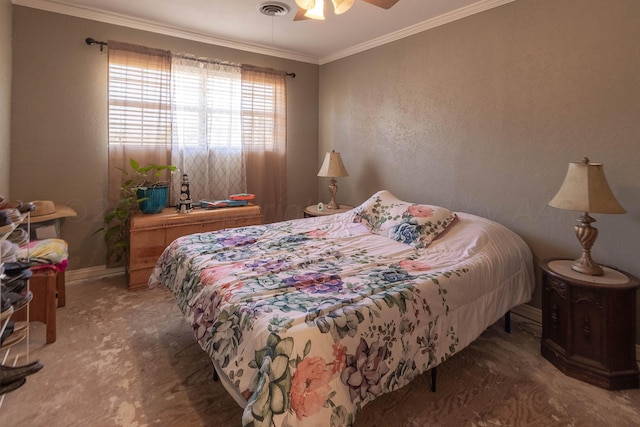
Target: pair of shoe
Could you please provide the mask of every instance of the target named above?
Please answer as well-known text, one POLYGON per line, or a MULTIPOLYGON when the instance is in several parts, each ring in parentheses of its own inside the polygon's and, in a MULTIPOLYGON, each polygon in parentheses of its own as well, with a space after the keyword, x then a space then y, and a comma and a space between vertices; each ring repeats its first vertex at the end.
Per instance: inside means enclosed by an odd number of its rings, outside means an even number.
MULTIPOLYGON (((17 256, 19 249, 18 245, 4 238, 0 243, 0 248, 1 254, 0 263, 17 262, 17 256)), ((0 238, 3 232, 1 227, 14 227, 12 226, 0 226, 0 238)))
POLYGON ((27 212, 33 211, 37 208, 33 202, 26 202, 26 203, 20 200, 15 200, 17 201, 12 201, 7 204, 4 209, 11 208, 15 209, 21 214, 23 214, 27 212))
MULTIPOLYGON (((0 337, 0 350, 7 346, 7 347, 16 344, 26 337, 25 331, 28 327, 28 322, 24 321, 18 321, 8 320, 2 333, 0 337)), ((13 312, 12 309, 8 314, 13 312)))
POLYGON ((18 264, 22 265, 27 263, 7 263, 5 266, 5 274, 1 281, 1 292, 15 292, 20 293, 24 288, 32 275, 32 271, 26 268, 21 271, 15 269, 11 269, 7 268, 7 265, 14 264, 18 264))
POLYGON ((0 365, 0 395, 13 391, 22 386, 26 381, 26 377, 35 373, 41 370, 43 366, 38 360, 29 364, 15 367, 0 365))
POLYGON ((32 276, 32 272, 29 268, 32 264, 29 262, 11 262, 3 265, 4 274, 1 274, 0 285, 0 308, 3 313, 11 306, 16 311, 21 308, 33 298, 32 292, 25 290, 28 281, 32 276))
POLYGON ((33 293, 30 291, 24 291, 22 292, 3 292, 0 296, 0 303, 3 313, 9 306, 13 307, 14 311, 18 311, 31 301, 33 298, 33 293))

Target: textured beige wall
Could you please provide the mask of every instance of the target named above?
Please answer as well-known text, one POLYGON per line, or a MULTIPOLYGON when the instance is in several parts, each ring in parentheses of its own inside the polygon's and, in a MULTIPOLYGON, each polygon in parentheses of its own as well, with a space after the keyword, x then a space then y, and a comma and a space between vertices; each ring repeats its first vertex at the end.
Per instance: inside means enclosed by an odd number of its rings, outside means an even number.
MULTIPOLYGON (((331 149, 341 151, 350 176, 339 180, 339 201, 357 205, 378 189, 386 188, 405 200, 441 205, 491 218, 513 229, 525 239, 538 259, 550 257, 578 257, 580 248, 572 230, 577 213, 550 208, 547 204, 562 183, 569 161, 578 161, 585 156, 602 163, 612 190, 628 213, 624 215, 595 215, 600 234, 593 249, 594 260, 619 267, 640 276, 640 0, 587 1, 583 0, 520 0, 320 67, 320 154, 331 149)), ((318 184, 320 195, 327 193, 325 181, 318 184)), ((533 304, 539 307, 540 291, 538 286, 533 304)))
POLYGON ((89 36, 101 41, 111 39, 236 62, 253 64, 296 72, 297 78, 288 80, 288 157, 287 161, 288 193, 288 217, 301 217, 303 207, 317 199, 315 172, 317 157, 318 66, 235 50, 18 6, 14 6, 13 31, 13 80, 11 166, 10 186, 12 196, 23 200, 48 199, 72 206, 79 214, 78 218, 64 220, 61 236, 68 241, 70 249, 70 270, 104 265, 104 247, 100 235, 91 235, 102 223, 107 186, 107 52, 101 53, 97 46, 87 46, 83 40, 89 36))
POLYGON ((10 0, 0 0, 0 195, 10 199, 10 187, 9 183, 10 171, 10 128, 11 84, 12 52, 11 42, 12 20, 12 8, 10 0))

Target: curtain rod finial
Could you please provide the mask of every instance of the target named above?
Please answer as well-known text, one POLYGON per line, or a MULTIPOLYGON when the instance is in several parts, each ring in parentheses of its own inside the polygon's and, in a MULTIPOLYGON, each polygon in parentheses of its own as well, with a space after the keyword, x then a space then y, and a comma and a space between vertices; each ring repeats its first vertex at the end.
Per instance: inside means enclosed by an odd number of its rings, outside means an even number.
POLYGON ((107 42, 102 41, 98 41, 93 38, 89 37, 88 36, 85 40, 85 43, 88 45, 92 46, 96 44, 100 45, 100 51, 102 52, 104 48, 107 44, 107 42))

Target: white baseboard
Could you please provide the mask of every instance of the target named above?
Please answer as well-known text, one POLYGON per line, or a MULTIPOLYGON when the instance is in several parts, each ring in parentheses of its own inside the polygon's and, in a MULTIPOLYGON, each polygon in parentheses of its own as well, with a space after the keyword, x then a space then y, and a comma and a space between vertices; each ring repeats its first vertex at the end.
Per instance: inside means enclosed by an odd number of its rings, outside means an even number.
POLYGON ((74 270, 67 270, 65 273, 65 278, 66 284, 75 284, 81 282, 103 278, 117 276, 125 274, 125 267, 108 268, 104 266, 98 266, 74 270))
MULTIPOLYGON (((536 308, 526 304, 524 304, 516 307, 511 310, 512 313, 527 319, 535 323, 540 326, 542 325, 542 314, 541 309, 536 308)), ((640 344, 636 344, 636 360, 640 362, 640 344)))

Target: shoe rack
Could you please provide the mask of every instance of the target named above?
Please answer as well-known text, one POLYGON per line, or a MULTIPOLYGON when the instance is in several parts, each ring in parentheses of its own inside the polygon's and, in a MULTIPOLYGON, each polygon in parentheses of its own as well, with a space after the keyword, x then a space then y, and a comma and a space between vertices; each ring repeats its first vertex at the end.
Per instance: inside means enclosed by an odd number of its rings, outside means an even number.
MULTIPOLYGON (((29 306, 30 298, 25 303, 19 306, 10 305, 10 308, 0 313, 0 335, 4 332, 8 324, 13 313, 22 310, 26 310, 26 325, 19 330, 12 333, 5 341, 0 348, 0 364, 6 366, 16 366, 21 354, 10 357, 11 348, 26 339, 26 351, 25 355, 27 364, 29 361, 29 306)), ((22 213, 18 222, 0 227, 0 242, 4 241, 17 227, 26 222, 28 235, 30 236, 30 212, 22 213)), ((0 246, 0 267, 3 267, 2 258, 2 249, 0 246)), ((4 400, 4 395, 0 395, 0 409, 4 400)), ((26 292, 29 292, 29 282, 27 279, 26 292)), ((4 270, 0 268, 0 272, 4 275, 4 270)), ((0 288, 0 297, 2 292, 2 288, 0 288)))

